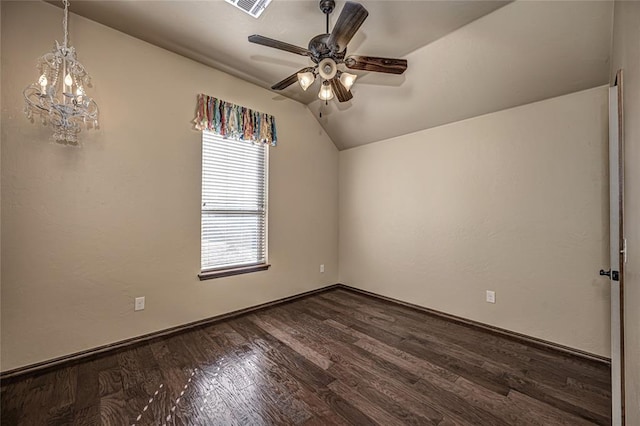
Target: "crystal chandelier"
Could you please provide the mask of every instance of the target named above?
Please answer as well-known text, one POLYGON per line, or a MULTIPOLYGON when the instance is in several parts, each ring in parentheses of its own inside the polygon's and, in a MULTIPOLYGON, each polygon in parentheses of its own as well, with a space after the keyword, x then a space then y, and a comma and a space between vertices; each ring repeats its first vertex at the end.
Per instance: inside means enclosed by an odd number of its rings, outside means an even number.
POLYGON ((78 134, 82 126, 98 128, 98 108, 96 102, 85 93, 85 88, 90 85, 90 78, 84 67, 76 58, 75 48, 68 46, 68 16, 69 0, 63 0, 64 8, 63 28, 64 32, 64 41, 61 46, 57 40, 53 51, 46 54, 39 58, 38 65, 40 76, 37 83, 32 84, 25 88, 23 92, 25 99, 25 111, 27 118, 32 119, 34 114, 40 115, 44 126, 49 122, 53 128, 53 138, 56 142, 66 145, 78 146, 78 134))

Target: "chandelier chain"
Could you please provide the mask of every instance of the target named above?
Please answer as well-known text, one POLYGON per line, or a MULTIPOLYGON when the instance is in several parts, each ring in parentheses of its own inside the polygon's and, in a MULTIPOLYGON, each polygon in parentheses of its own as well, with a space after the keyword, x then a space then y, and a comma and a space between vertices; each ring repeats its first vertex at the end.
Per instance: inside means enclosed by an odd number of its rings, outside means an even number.
POLYGON ((64 8, 63 26, 64 34, 64 47, 67 48, 68 46, 68 16, 69 0, 63 0, 64 8))

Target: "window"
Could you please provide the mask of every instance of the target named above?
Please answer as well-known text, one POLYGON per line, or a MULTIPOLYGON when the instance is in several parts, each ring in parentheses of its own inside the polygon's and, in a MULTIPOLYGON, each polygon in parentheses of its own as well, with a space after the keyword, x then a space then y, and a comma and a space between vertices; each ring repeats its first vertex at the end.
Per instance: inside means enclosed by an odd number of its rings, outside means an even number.
POLYGON ((268 148, 265 144, 254 144, 250 142, 222 138, 204 129, 203 134, 202 163, 201 255, 201 279, 266 269, 267 241, 267 194, 268 148))

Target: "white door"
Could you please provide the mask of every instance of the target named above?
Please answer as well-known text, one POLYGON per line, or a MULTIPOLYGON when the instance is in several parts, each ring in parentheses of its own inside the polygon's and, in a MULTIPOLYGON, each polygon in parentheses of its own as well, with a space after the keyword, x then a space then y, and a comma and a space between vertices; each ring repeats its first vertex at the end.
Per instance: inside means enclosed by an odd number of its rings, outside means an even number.
POLYGON ((611 363, 612 385, 612 425, 617 426, 624 426, 624 311, 624 265, 626 261, 626 242, 623 236, 624 188, 624 155, 622 111, 622 71, 618 71, 616 78, 616 84, 609 89, 609 171, 610 193, 610 267, 609 271, 600 270, 601 275, 609 275, 611 290, 611 363))

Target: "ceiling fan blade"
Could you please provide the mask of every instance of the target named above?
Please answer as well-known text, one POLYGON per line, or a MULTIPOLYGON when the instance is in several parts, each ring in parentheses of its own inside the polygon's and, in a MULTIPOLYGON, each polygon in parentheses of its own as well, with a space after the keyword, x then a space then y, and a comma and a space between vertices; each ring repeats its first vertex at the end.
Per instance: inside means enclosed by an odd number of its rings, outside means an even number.
POLYGON ((304 56, 309 56, 309 50, 304 48, 280 41, 259 35, 252 35, 247 38, 249 42, 266 46, 304 56))
POLYGON ((330 80, 330 83, 333 91, 337 97, 340 102, 346 102, 353 98, 353 96, 351 92, 345 88, 343 84, 342 84, 337 76, 336 76, 330 80))
POLYGON ((362 56, 358 55, 352 55, 343 60, 346 66, 351 69, 362 70, 376 72, 396 74, 402 74, 407 68, 407 60, 401 59, 386 58, 362 56))
POLYGON ((368 11, 361 5, 357 3, 347 1, 344 6, 327 42, 328 46, 337 51, 343 51, 347 46, 347 45, 368 16, 368 11))
POLYGON ((308 67, 300 70, 272 86, 271 87, 272 90, 282 90, 286 88, 297 81, 298 80, 297 75, 299 73, 309 72, 313 71, 313 67, 308 67))

